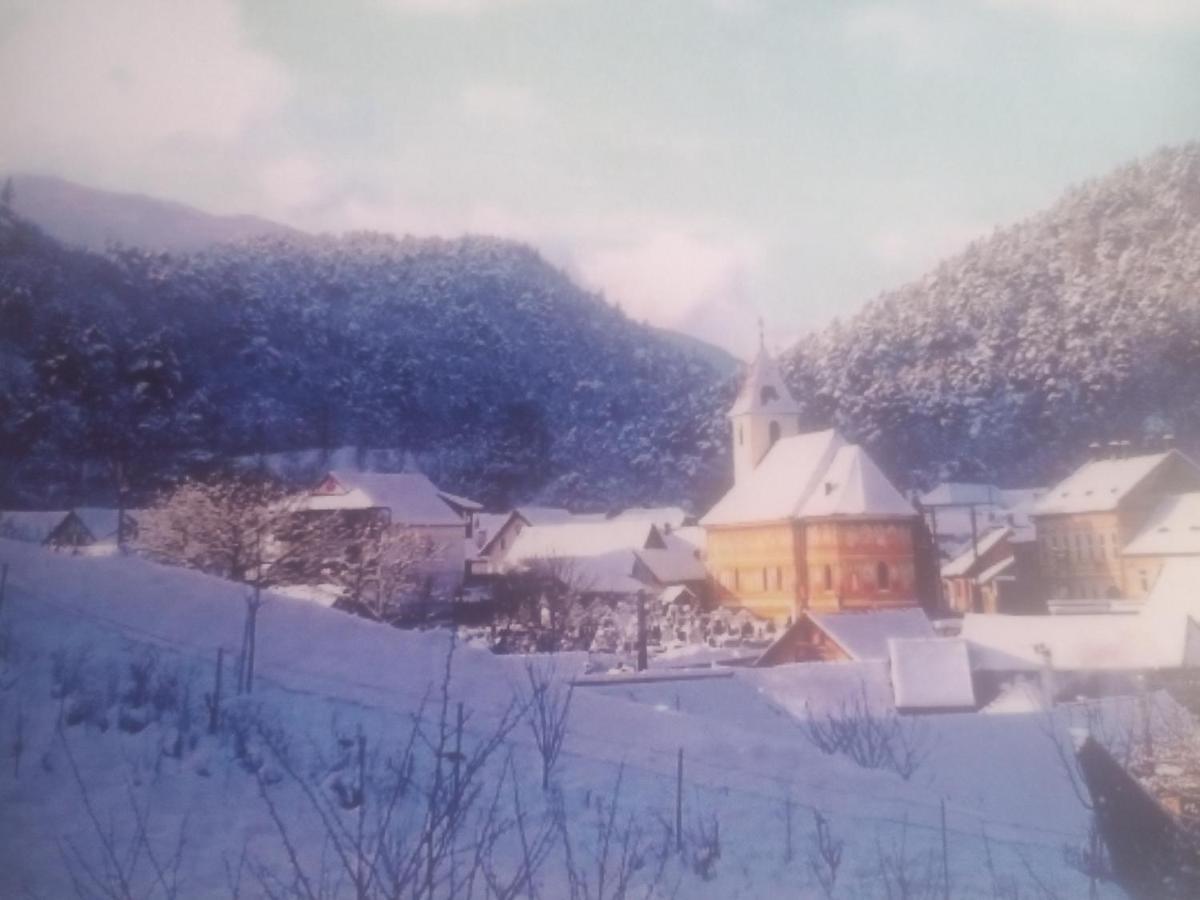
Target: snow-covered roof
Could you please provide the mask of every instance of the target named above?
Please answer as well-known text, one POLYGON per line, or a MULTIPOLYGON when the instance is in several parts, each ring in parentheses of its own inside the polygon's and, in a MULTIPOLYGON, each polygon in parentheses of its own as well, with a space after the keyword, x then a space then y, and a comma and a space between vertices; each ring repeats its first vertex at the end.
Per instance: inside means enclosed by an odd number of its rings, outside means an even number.
POLYGON ((702 553, 707 547, 707 532, 701 525, 677 527, 668 535, 663 535, 669 546, 672 542, 685 543, 697 551, 702 553))
POLYGON ((582 514, 574 513, 565 508, 540 506, 520 506, 516 510, 530 525, 548 525, 582 521, 596 521, 603 520, 604 516, 600 514, 582 514))
POLYGON ((447 503, 452 507, 460 509, 469 512, 479 512, 483 510, 483 504, 465 497, 442 490, 438 490, 438 495, 447 503))
POLYGON ((633 576, 636 558, 634 551, 625 547, 599 554, 580 556, 560 556, 555 558, 566 565, 561 571, 569 577, 576 590, 586 593, 630 594, 647 589, 647 585, 633 576))
POLYGON ((1047 652, 1053 669, 1067 671, 1127 671, 1182 666, 1188 616, 1165 616, 1159 621, 1142 614, 1135 615, 1014 616, 987 614, 969 614, 964 618, 962 636, 968 643, 973 669, 988 671, 1036 671, 1044 666, 1047 652))
POLYGON ((894 638, 932 638, 936 636, 931 623, 922 609, 914 607, 892 610, 874 610, 859 612, 824 613, 811 611, 807 613, 810 620, 833 640, 854 660, 887 660, 889 656, 888 641, 894 638))
POLYGON ((975 548, 969 542, 965 549, 957 556, 942 566, 941 575, 945 578, 963 577, 969 574, 979 558, 1005 540, 1010 534, 1010 530, 1006 528, 998 528, 989 532, 979 539, 975 548))
POLYGON ((674 529, 680 528, 689 516, 681 507, 671 506, 663 507, 631 507, 616 514, 612 519, 619 521, 647 521, 653 523, 661 529, 665 528, 674 529))
POLYGON ((524 521, 518 511, 514 510, 507 513, 481 513, 477 515, 474 542, 476 549, 470 555, 481 555, 489 549, 510 521, 516 520, 524 521))
POLYGON ((974 709, 975 697, 967 646, 961 638, 933 638, 917 639, 893 638, 888 641, 893 689, 897 708, 913 710, 924 709, 974 709))
POLYGON ((991 484, 958 482, 943 482, 921 495, 920 500, 924 506, 943 506, 985 504, 1002 504, 1003 500, 1000 489, 991 484))
POLYGON ((1163 555, 1200 554, 1200 491, 1168 496, 1160 502, 1136 536, 1127 544, 1123 551, 1125 555, 1163 555))
POLYGON ((1168 459, 1173 458, 1188 460, 1176 450, 1166 452, 1125 458, 1091 460, 1083 465, 1067 478, 1049 490, 1034 506, 1032 511, 1033 515, 1054 515, 1115 510, 1124 497, 1168 459))
POLYGON ((700 522, 706 526, 824 517, 911 517, 916 515, 914 508, 895 488, 862 448, 848 443, 834 429, 787 437, 776 442, 756 468, 724 496, 700 522))
POLYGON ((1200 623, 1200 557, 1181 557, 1167 560, 1156 579, 1137 617, 1146 623, 1146 627, 1155 633, 1169 657, 1186 658, 1188 651, 1188 642, 1191 631, 1188 622, 1200 623))
POLYGON ((0 511, 0 537, 27 542, 42 543, 68 514, 69 510, 39 510, 37 511, 0 511))
POLYGON ((303 500, 302 508, 310 510, 345 510, 380 508, 389 509, 392 523, 416 526, 462 526, 463 522, 442 498, 434 484, 424 474, 415 472, 395 473, 364 473, 339 470, 330 472, 320 485, 303 500))
POLYGON ((518 564, 531 559, 543 558, 596 556, 618 550, 632 551, 665 546, 657 529, 651 522, 609 520, 596 522, 573 522, 555 525, 531 525, 522 530, 512 545, 507 558, 510 563, 518 564))
POLYGON ((1024 677, 1003 686, 994 700, 980 709, 980 713, 993 714, 1025 714, 1046 710, 1046 699, 1040 686, 1031 682, 1024 677))
POLYGON ((866 712, 887 713, 894 709, 893 695, 885 660, 842 662, 811 662, 791 663, 765 668, 740 668, 735 671, 735 678, 753 684, 759 693, 773 704, 799 719, 829 714, 836 715, 848 709, 862 708, 866 712))
POLYGON ((659 584, 673 584, 703 581, 706 577, 706 571, 703 564, 688 545, 663 548, 641 549, 636 552, 638 556, 659 584))
POLYGON ((802 411, 783 378, 775 361, 767 352, 765 347, 760 346, 758 353, 749 366, 738 396, 728 414, 730 417, 753 413, 782 416, 787 415, 798 416, 802 411))
POLYGON ((684 600, 692 600, 696 599, 694 592, 684 584, 674 584, 666 587, 659 593, 658 598, 661 604, 667 605, 684 600))

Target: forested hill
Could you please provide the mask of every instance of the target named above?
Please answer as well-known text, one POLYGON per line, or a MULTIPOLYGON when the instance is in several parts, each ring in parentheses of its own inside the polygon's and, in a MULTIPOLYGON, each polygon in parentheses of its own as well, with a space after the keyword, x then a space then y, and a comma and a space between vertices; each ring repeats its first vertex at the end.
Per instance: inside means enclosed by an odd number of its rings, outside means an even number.
POLYGON ((851 318, 794 347, 785 365, 811 425, 835 424, 869 445, 892 472, 914 473, 927 482, 943 478, 995 477, 1007 484, 1029 484, 1055 478, 1079 461, 1092 441, 1124 440, 1151 447, 1171 433, 1184 448, 1200 444, 1200 143, 1164 150, 1072 190, 1046 212, 980 240, 915 283, 882 295, 851 318))
POLYGON ((410 451, 440 485, 498 504, 533 498, 597 507, 692 498, 706 503, 727 481, 726 432, 721 416, 734 384, 699 352, 689 351, 581 289, 527 247, 496 239, 399 239, 373 234, 332 237, 283 236, 221 245, 188 255, 163 255, 126 248, 99 255, 63 247, 6 209, 0 212, 0 504, 102 500, 115 471, 124 472, 134 491, 183 463, 305 448, 353 445, 410 451))

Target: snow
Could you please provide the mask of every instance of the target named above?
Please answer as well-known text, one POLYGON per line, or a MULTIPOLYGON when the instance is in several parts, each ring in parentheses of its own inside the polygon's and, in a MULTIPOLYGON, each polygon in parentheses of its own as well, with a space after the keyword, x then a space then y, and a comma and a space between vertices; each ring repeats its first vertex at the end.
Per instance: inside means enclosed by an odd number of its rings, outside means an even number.
POLYGON ((41 544, 63 520, 69 512, 68 510, 8 511, 0 512, 0 537, 41 544))
MULTIPOLYGON (((596 818, 591 798, 610 797, 617 772, 624 773, 623 813, 648 824, 673 809, 678 752, 683 748, 685 824, 711 814, 720 820, 721 858, 711 881, 671 857, 672 894, 696 899, 811 894, 803 863, 784 862, 781 816, 788 797, 797 805, 796 849, 802 857, 814 810, 820 810, 846 844, 840 895, 872 897, 886 892, 874 873, 880 846, 906 845, 912 854, 940 854, 943 799, 954 887, 964 895, 987 895, 984 830, 998 871, 1034 893, 1030 873, 1062 897, 1087 893, 1087 881, 1064 864, 1062 846, 1086 841, 1088 817, 1060 768, 1042 717, 1009 716, 1001 729, 993 717, 955 715, 912 720, 928 731, 928 759, 910 780, 820 752, 803 737, 803 717, 813 710, 837 711, 843 700, 867 694, 885 715, 891 698, 883 662, 783 666, 770 670, 737 670, 728 678, 576 690, 558 796, 573 828, 596 818)), ((85 845, 91 835, 53 727, 60 705, 48 699, 51 659, 60 647, 87 647, 97 664, 119 672, 148 644, 208 686, 216 647, 236 648, 243 621, 245 591, 240 585, 130 557, 96 559, 67 557, 10 541, 0 541, 0 558, 11 565, 5 620, 31 652, 32 666, 20 681, 28 747, 21 776, 0 778, 0 895, 71 895, 61 861, 64 841, 85 845)), ((256 709, 292 737, 291 750, 302 770, 329 771, 330 759, 321 751, 343 735, 365 734, 371 748, 396 747, 444 666, 450 637, 443 631, 405 632, 272 593, 261 614, 256 709)), ((132 786, 154 804, 155 828, 164 833, 185 820, 190 827, 183 893, 208 896, 226 893, 226 866, 245 848, 262 864, 287 863, 254 779, 227 760, 228 746, 207 740, 195 754, 178 761, 162 756, 154 727, 139 735, 74 725, 65 735, 102 819, 125 807, 132 786)), ((506 658, 459 646, 447 700, 468 704, 468 742, 480 741, 521 682, 526 658, 506 658)), ((521 727, 509 737, 514 771, 529 805, 542 803, 531 735, 521 727)), ((303 796, 285 782, 277 795, 306 860, 320 858, 323 832, 302 828, 303 796)), ((555 860, 539 878, 541 896, 566 896, 561 863, 555 860)), ((533 661, 556 667, 557 677, 573 678, 584 664, 582 654, 533 661)), ((11 747, 13 717, 5 695, 0 737, 11 747)))
POLYGON ((1014 616, 969 613, 963 620, 962 637, 969 643, 973 669, 981 671, 1037 671, 1045 665, 1045 651, 1049 651, 1052 668, 1063 671, 1134 671, 1177 665, 1157 632, 1140 616, 1107 615, 1037 616, 1014 616))
POLYGON ((583 514, 575 513, 565 508, 540 506, 520 506, 515 511, 531 525, 539 526, 557 524, 565 524, 573 522, 598 521, 603 520, 605 516, 598 514, 583 514))
POLYGON ((685 582, 697 582, 706 580, 706 571, 704 565, 692 550, 685 548, 669 547, 664 549, 641 549, 636 551, 637 555, 659 584, 667 585, 685 582))
POLYGON ((996 698, 980 710, 980 713, 1002 715, 1036 713, 1046 710, 1046 699, 1039 684, 1032 682, 1027 679, 1018 679, 1003 686, 996 698))
POLYGON ((915 509, 891 484, 862 448, 848 444, 837 431, 827 430, 788 437, 777 441, 754 470, 723 497, 701 521, 705 527, 819 517, 850 516, 877 517, 915 517, 915 509))
POLYGON ((508 563, 517 564, 539 558, 575 557, 596 556, 622 550, 630 551, 662 544, 659 534, 653 523, 642 521, 613 521, 570 522, 566 524, 532 525, 523 529, 514 542, 506 558, 508 563))
POLYGON ((993 530, 982 536, 974 547, 968 542, 966 548, 957 556, 942 566, 941 573, 943 578, 950 578, 966 576, 972 569, 976 563, 977 559, 995 547, 1002 541, 1011 536, 1011 530, 1005 527, 993 530))
POLYGON ((1139 531, 1123 550, 1123 555, 1200 555, 1200 491, 1168 496, 1159 503, 1139 531))
POLYGON ((1015 570, 1016 562, 1015 558, 1011 557, 999 562, 981 572, 977 578, 977 583, 981 585, 985 585, 996 579, 1000 578, 1015 579, 1015 570))
POLYGON ((1109 511, 1114 510, 1124 497, 1168 459, 1174 457, 1187 460, 1182 454, 1172 451, 1126 458, 1093 460, 1084 464, 1071 475, 1048 491, 1035 505, 1032 511, 1034 515, 1054 515, 1109 511))
MULTIPOLYGON (((102 542, 116 538, 118 528, 118 511, 114 509, 93 507, 77 507, 72 510, 97 542, 102 542)), ((126 510, 127 519, 136 519, 137 510, 126 510)))
POLYGON ((944 709, 974 709, 975 695, 966 641, 954 638, 934 638, 916 639, 894 638, 888 641, 891 666, 890 671, 897 709, 925 710, 944 709))
POLYGON ((861 612, 825 613, 809 610, 807 614, 811 621, 831 638, 854 660, 886 660, 890 657, 888 642, 894 638, 935 638, 932 625, 922 609, 916 607, 891 610, 874 610, 861 612))
POLYGON ((439 491, 425 474, 418 473, 365 473, 337 470, 329 473, 335 484, 329 492, 312 492, 304 499, 303 508, 311 510, 344 510, 381 508, 390 510, 392 523, 413 526, 463 526, 463 522, 439 495, 439 491))
POLYGON ((702 554, 707 548, 707 532, 702 526, 696 525, 673 529, 670 533, 664 535, 665 542, 670 546, 674 543, 685 543, 702 554))
POLYGON ((483 510, 483 505, 478 502, 465 497, 442 490, 438 490, 437 493, 443 500, 453 507, 456 507, 469 512, 479 512, 483 510))

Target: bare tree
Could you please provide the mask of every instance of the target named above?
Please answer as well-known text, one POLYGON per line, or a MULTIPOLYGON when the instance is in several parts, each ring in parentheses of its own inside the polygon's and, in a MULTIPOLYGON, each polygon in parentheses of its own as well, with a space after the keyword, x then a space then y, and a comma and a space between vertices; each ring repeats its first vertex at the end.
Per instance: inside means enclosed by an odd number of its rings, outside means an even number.
POLYGON ((832 898, 835 889, 844 851, 844 841, 835 836, 827 819, 821 812, 814 810, 815 830, 811 837, 811 846, 808 856, 808 865, 825 897, 832 898))
POLYGON ((569 682, 564 688, 554 665, 545 663, 538 664, 531 660, 526 662, 525 669, 528 685, 528 692, 523 699, 528 712, 528 720, 542 764, 542 790, 549 790, 553 772, 568 732, 568 724, 575 683, 569 682))
POLYGON ((291 494, 274 484, 257 479, 233 478, 205 482, 190 480, 179 486, 145 517, 146 524, 141 537, 144 548, 153 555, 237 581, 247 586, 242 644, 237 667, 237 691, 251 693, 255 671, 258 615, 265 601, 264 590, 283 584, 302 582, 317 575, 325 567, 332 548, 346 540, 346 533, 335 518, 305 513, 302 496, 291 494))
POLYGON ((334 579, 343 586, 345 603, 351 610, 374 620, 394 625, 417 616, 421 601, 430 591, 430 566, 437 554, 437 547, 431 537, 415 529, 382 523, 368 526, 359 540, 350 546, 347 560, 334 579))

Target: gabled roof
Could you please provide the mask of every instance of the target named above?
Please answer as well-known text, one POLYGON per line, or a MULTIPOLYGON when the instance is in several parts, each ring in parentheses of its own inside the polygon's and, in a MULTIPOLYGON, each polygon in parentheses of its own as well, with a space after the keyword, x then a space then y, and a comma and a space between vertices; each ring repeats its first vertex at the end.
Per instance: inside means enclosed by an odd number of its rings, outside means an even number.
POLYGON ((915 639, 893 638, 888 642, 891 665, 891 677, 897 709, 904 710, 956 710, 974 709, 976 703, 967 646, 965 641, 958 638, 933 638, 915 639))
POLYGON ((1195 469, 1195 464, 1175 449, 1166 452, 1125 458, 1092 460, 1083 465, 1067 478, 1050 489, 1033 505, 1032 514, 1036 516, 1108 511, 1115 510, 1122 500, 1151 474, 1169 459, 1182 460, 1195 469))
POLYGON ((582 557, 597 556, 619 550, 633 551, 664 546, 661 535, 652 523, 635 521, 602 521, 598 522, 574 522, 556 525, 531 525, 522 530, 512 545, 507 558, 510 563, 517 564, 537 558, 582 557))
POLYGON ((923 610, 915 607, 902 609, 836 613, 807 612, 808 618, 825 633, 854 660, 889 660, 888 641, 895 638, 932 638, 936 636, 931 623, 923 610))
POLYGON ((487 553, 499 536, 510 523, 514 521, 524 522, 527 527, 530 523, 516 509, 507 513, 480 513, 477 518, 477 536, 482 536, 477 543, 477 551, 480 556, 487 553))
POLYGON ((834 429, 792 436, 777 441, 756 468, 726 494, 701 521, 703 526, 724 525, 823 517, 915 517, 914 507, 894 488, 863 448, 848 443, 834 429))
POLYGON ((437 489, 427 476, 418 472, 392 473, 362 473, 339 470, 330 472, 318 487, 305 498, 302 508, 310 510, 344 510, 382 508, 390 511, 391 521, 396 524, 415 526, 463 526, 462 520, 441 497, 437 489))
POLYGON ((574 513, 564 508, 529 505, 518 507, 516 510, 530 525, 540 525, 563 524, 575 521, 596 521, 603 520, 605 516, 598 514, 582 514, 574 513))
POLYGON ((737 399, 728 413, 730 417, 756 413, 767 415, 800 415, 801 409, 784 380, 774 360, 761 345, 758 352, 748 369, 737 399))
POLYGON ((465 497, 448 492, 449 491, 438 490, 438 495, 448 504, 453 508, 467 512, 481 512, 484 506, 478 502, 465 497))
MULTIPOLYGON (((76 507, 72 511, 87 529, 95 541, 102 542, 116 537, 118 529, 118 511, 114 509, 89 507, 76 507)), ((127 521, 132 518, 132 511, 126 510, 126 517, 127 521)))
POLYGON ((40 511, 8 511, 0 512, 0 537, 21 541, 40 543, 44 541, 64 519, 68 514, 69 510, 54 510, 40 511))
POLYGON ((985 585, 997 579, 1012 580, 1016 577, 1015 569, 1016 561, 1015 557, 1009 557, 999 562, 980 573, 976 580, 979 585, 985 585))
POLYGON ((637 555, 658 583, 665 585, 704 581, 707 573, 703 564, 692 549, 685 547, 671 546, 664 549, 641 549, 636 551, 637 555))
POLYGON ((969 541, 965 549, 957 556, 942 566, 941 572, 942 578, 964 577, 971 573, 978 559, 1011 535, 1010 529, 1005 528, 994 529, 983 536, 973 548, 969 541))
POLYGON ((1165 555, 1200 554, 1200 491, 1168 496, 1159 503, 1137 535, 1126 546, 1123 552, 1127 555, 1165 555))

